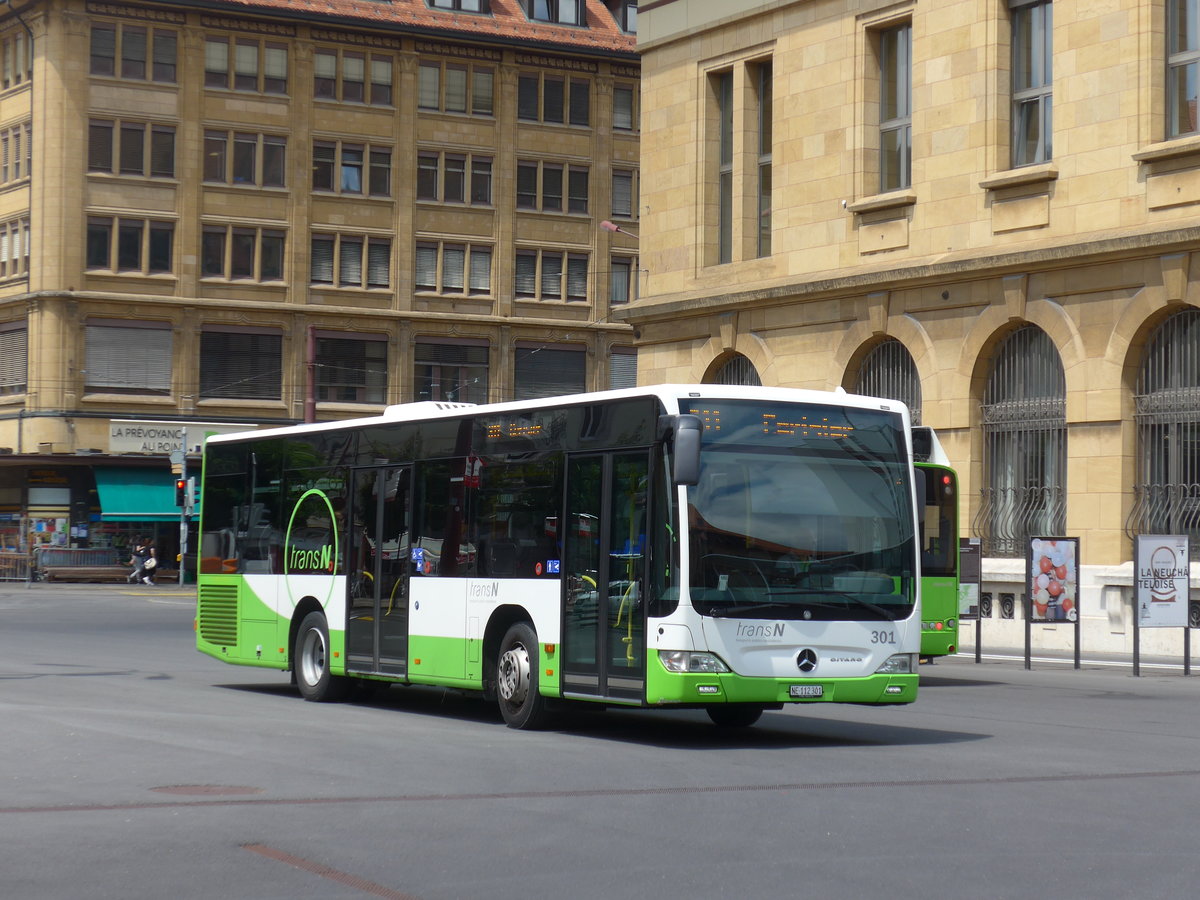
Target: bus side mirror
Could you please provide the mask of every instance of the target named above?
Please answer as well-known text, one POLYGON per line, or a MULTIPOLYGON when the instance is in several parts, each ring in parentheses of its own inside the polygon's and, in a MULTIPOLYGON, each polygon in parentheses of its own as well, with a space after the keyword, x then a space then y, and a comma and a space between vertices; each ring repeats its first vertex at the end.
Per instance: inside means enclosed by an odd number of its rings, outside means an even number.
POLYGON ((700 452, 702 425, 700 418, 694 415, 684 414, 675 416, 661 416, 659 420, 659 436, 673 445, 673 481, 675 485, 690 486, 698 483, 700 470, 700 452))

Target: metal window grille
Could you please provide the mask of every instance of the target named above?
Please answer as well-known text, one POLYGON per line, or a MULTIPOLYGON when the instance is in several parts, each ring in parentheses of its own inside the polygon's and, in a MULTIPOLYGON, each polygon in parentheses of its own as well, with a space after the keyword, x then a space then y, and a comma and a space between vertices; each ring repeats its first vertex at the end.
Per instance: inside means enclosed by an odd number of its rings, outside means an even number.
POLYGON ((982 409, 985 485, 974 527, 981 538, 985 556, 1020 558, 1030 537, 1037 534, 1060 534, 1065 529, 1066 476, 1065 378, 1059 354, 1048 336, 1036 326, 1026 326, 1006 337, 993 362, 982 409))
POLYGON ((728 385, 761 386, 762 382, 755 368, 750 360, 740 355, 735 355, 728 360, 708 379, 709 383, 728 385))
POLYGON ((912 425, 921 425, 921 409, 922 397, 920 380, 914 360, 905 346, 897 339, 887 339, 871 350, 863 360, 854 392, 864 395, 892 399, 902 402, 910 409, 912 425))
POLYGON ((1134 505, 1125 527, 1129 536, 1148 533, 1189 535, 1191 559, 1200 559, 1200 310, 1190 309, 1173 315, 1159 326, 1148 343, 1134 395, 1138 474, 1134 489, 1134 505))

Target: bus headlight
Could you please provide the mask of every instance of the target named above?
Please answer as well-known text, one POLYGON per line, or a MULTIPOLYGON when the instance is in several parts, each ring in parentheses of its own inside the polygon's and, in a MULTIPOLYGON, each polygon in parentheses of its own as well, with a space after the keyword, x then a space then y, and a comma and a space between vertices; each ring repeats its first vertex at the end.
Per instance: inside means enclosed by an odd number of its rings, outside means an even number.
POLYGON ((917 663, 917 654, 893 654, 876 670, 876 674, 910 674, 916 671, 917 663))
POLYGON ((718 657, 708 652, 674 651, 659 650, 660 661, 668 671, 676 674, 693 673, 726 673, 730 671, 729 667, 718 657))

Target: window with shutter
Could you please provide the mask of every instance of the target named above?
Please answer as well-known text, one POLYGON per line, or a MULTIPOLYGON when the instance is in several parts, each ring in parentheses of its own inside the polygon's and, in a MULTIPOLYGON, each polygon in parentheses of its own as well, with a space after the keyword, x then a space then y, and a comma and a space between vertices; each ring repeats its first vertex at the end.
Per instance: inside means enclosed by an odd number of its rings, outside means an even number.
POLYGON ((586 127, 590 125, 590 84, 589 80, 570 79, 569 120, 571 125, 586 127))
POLYGON ((252 134, 236 133, 233 139, 233 158, 232 179, 234 184, 254 184, 256 180, 256 161, 258 140, 257 135, 252 134))
POLYGON ((343 54, 342 65, 342 102, 351 102, 362 103, 365 98, 365 57, 360 53, 352 53, 348 52, 343 54))
POLYGON ((313 235, 311 245, 310 282, 318 284, 333 284, 335 238, 330 235, 313 235))
POLYGON ((557 253, 551 253, 543 251, 541 255, 541 265, 542 269, 541 284, 542 299, 560 299, 562 295, 562 276, 563 260, 561 255, 557 253))
MULTIPOLYGON (((90 72, 94 75, 110 76, 115 74, 116 40, 116 27, 109 25, 94 25, 91 30, 90 53, 90 72)), ((13 78, 6 73, 5 88, 13 78)))
POLYGON ((262 186, 281 187, 285 185, 286 158, 286 137, 264 136, 263 141, 262 186))
POLYGON ((172 332, 169 326, 144 327, 110 324, 86 324, 85 329, 85 390, 134 394, 168 394, 171 388, 172 332), (136 348, 136 352, 130 352, 130 348, 136 348))
POLYGON ((313 145, 313 181, 312 186, 314 190, 333 190, 334 184, 333 175, 336 157, 336 144, 318 142, 313 145))
POLYGON ((633 216, 633 173, 626 171, 614 171, 612 177, 612 216, 628 218, 633 216))
POLYGON ((542 202, 541 207, 543 211, 562 211, 563 179, 563 167, 560 165, 542 164, 542 202))
POLYGON ((515 281, 515 294, 519 297, 535 297, 537 292, 537 252, 518 252, 516 258, 515 281))
POLYGON ((625 86, 616 86, 613 92, 614 114, 613 127, 617 130, 634 130, 634 88, 625 86))
POLYGON ((416 251, 416 289, 421 290, 437 290, 438 248, 436 244, 418 244, 416 251))
POLYGON ((468 77, 466 68, 458 66, 447 66, 444 73, 446 85, 444 102, 446 111, 453 112, 467 112, 467 91, 468 77))
POLYGON ((447 154, 444 158, 443 202, 452 202, 461 203, 465 201, 466 176, 466 157, 447 154))
POLYGON ((337 95, 336 85, 337 75, 337 53, 329 50, 317 50, 314 54, 314 96, 319 99, 336 99, 337 95))
POLYGON ((537 121, 539 117, 539 80, 537 75, 520 75, 518 79, 518 118, 524 120, 537 121))
POLYGON ((586 301, 587 297, 588 267, 588 256, 579 254, 569 254, 567 262, 567 300, 572 301, 586 301))
MULTIPOLYGON (((111 219, 97 217, 89 219, 87 226, 86 247, 86 264, 88 268, 111 268, 110 256, 112 228, 111 219)), ((9 257, 9 247, 7 230, 0 235, 3 245, 0 249, 0 253, 3 257, 3 262, 7 264, 9 257)))
POLYGON ((630 299, 630 282, 633 266, 632 261, 626 258, 612 258, 610 265, 610 285, 609 300, 610 304, 620 304, 627 303, 630 299))
POLYGON ((143 27, 124 25, 122 29, 121 42, 121 78, 144 79, 146 75, 147 47, 147 30, 143 27))
POLYGON ((563 123, 564 117, 565 84, 562 78, 545 77, 543 81, 542 88, 543 92, 542 115, 542 121, 552 123, 563 123))
POLYGON ((27 328, 23 323, 6 323, 0 326, 0 394, 16 394, 25 392, 27 384, 27 328))
POLYGON ((471 92, 472 108, 472 113, 476 115, 492 116, 494 112, 494 75, 490 69, 474 69, 472 75, 472 88, 471 92))
POLYGON ((418 340, 414 353, 414 400, 438 400, 480 403, 488 402, 488 348, 486 344, 461 341, 452 343, 418 340))
POLYGON ((492 253, 490 249, 472 247, 470 253, 470 280, 469 291, 473 294, 487 294, 491 293, 490 281, 492 253))
POLYGON ((636 350, 614 347, 611 352, 610 361, 610 390, 633 388, 637 387, 637 361, 636 350))
POLYGON ((150 171, 151 177, 174 177, 175 145, 175 128, 166 126, 154 126, 151 131, 151 150, 150 171))
POLYGON ((225 182, 228 176, 226 159, 228 135, 224 132, 206 131, 204 138, 204 148, 203 177, 205 181, 225 182))
POLYGON ((531 162, 519 162, 517 169, 517 181, 516 196, 518 208, 537 209, 538 164, 531 162))
POLYGON ((205 86, 223 88, 228 86, 229 58, 229 44, 226 38, 206 38, 205 49, 205 86))
POLYGON ((492 159, 473 158, 471 165, 472 169, 471 176, 471 200, 472 204, 490 205, 492 201, 491 195, 492 187, 492 159))
POLYGON ((140 271, 142 267, 142 256, 143 222, 136 220, 129 220, 121 219, 118 224, 117 247, 117 269, 125 271, 140 271))
POLYGON ((574 213, 587 213, 588 209, 589 185, 589 170, 572 166, 569 171, 568 184, 568 211, 574 213))
POLYGON ((372 238, 368 240, 367 275, 367 286, 374 288, 387 288, 390 284, 390 274, 391 240, 384 238, 372 238))
POLYGON ((371 148, 369 155, 370 170, 369 175, 369 193, 373 196, 390 196, 391 150, 386 149, 371 148))
POLYGON ((442 289, 443 293, 463 293, 464 284, 465 247, 458 245, 444 245, 442 249, 443 260, 442 289))
POLYGON ((133 123, 122 123, 120 129, 119 164, 119 170, 121 174, 145 175, 144 153, 145 149, 145 125, 133 123))
POLYGON ((234 86, 236 90, 253 91, 258 91, 259 53, 259 43, 238 40, 235 45, 234 52, 234 86))
POLYGON ((177 39, 175 33, 156 30, 153 33, 153 53, 152 79, 157 82, 172 83, 176 82, 177 58, 177 39))
POLYGON ((341 245, 337 251, 338 272, 337 281, 344 288, 357 288, 362 287, 362 239, 342 236, 341 245))
POLYGON ((174 227, 172 223, 164 222, 151 222, 149 228, 147 271, 153 273, 163 273, 172 271, 173 245, 174 227))
POLYGON ((392 102, 392 62, 390 58, 382 58, 372 57, 370 67, 370 79, 371 77, 369 103, 375 105, 390 106, 392 102))
POLYGON ((417 187, 417 199, 434 201, 438 200, 438 183, 439 155, 432 153, 419 153, 418 158, 417 187))
POLYGON ((201 333, 200 372, 200 394, 202 399, 220 398, 277 400, 281 398, 282 384, 282 337, 277 334, 207 331, 201 333))
MULTIPOLYGON (((113 122, 92 120, 89 124, 88 167, 90 171, 112 172, 113 164, 113 122)), ((3 168, 6 174, 6 181, 9 164, 9 142, 6 135, 3 142, 3 168)))
POLYGON ((582 350, 521 346, 516 350, 515 365, 515 399, 531 399, 584 392, 586 382, 586 353, 582 350))
POLYGON ((419 69, 418 102, 419 108, 436 110, 440 108, 440 84, 441 66, 434 64, 421 64, 419 69))

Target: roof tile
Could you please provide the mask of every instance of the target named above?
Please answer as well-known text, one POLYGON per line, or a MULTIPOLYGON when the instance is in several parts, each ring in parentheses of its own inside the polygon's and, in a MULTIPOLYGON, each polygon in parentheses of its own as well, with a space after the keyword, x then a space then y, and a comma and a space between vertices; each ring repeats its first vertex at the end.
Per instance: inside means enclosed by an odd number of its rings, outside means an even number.
POLYGON ((445 31, 460 31, 466 37, 514 39, 525 39, 541 44, 559 44, 565 50, 575 48, 592 52, 608 51, 623 55, 636 53, 636 37, 621 32, 602 0, 585 0, 587 28, 530 21, 516 0, 491 0, 492 15, 453 12, 429 8, 425 0, 215 0, 216 4, 230 9, 264 13, 285 12, 291 15, 308 13, 317 19, 326 17, 350 24, 357 19, 365 26, 427 27, 445 31))

